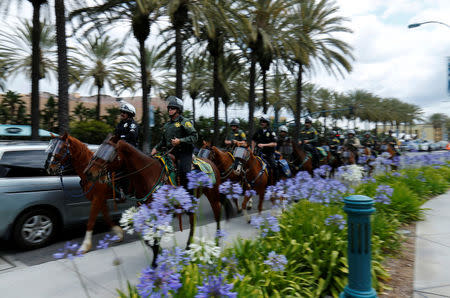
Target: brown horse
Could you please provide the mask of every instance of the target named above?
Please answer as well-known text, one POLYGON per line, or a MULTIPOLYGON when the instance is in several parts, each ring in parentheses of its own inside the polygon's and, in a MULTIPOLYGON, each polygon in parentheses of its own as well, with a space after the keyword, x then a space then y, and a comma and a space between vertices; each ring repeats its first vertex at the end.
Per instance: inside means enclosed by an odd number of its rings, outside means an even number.
POLYGON ((251 151, 244 147, 239 147, 246 150, 246 154, 245 158, 241 159, 236 159, 236 163, 242 162, 242 169, 238 166, 234 171, 236 175, 241 176, 241 181, 243 181, 244 199, 242 203, 242 208, 247 219, 249 222, 249 217, 246 211, 247 209, 247 205, 250 199, 250 197, 244 194, 246 190, 254 189, 259 197, 258 208, 258 212, 261 213, 263 205, 264 199, 265 190, 269 183, 269 179, 268 170, 266 164, 262 160, 262 159, 254 155, 251 151))
POLYGON ((360 150, 360 159, 363 158, 364 158, 364 162, 362 162, 368 169, 368 176, 372 176, 373 170, 374 170, 374 166, 372 164, 375 158, 374 159, 373 153, 370 147, 365 146, 365 147, 360 150))
MULTIPOLYGON (((220 172, 221 180, 229 180, 233 182, 241 182, 241 176, 236 174, 233 170, 233 166, 235 160, 231 153, 225 152, 221 150, 215 146, 211 146, 211 142, 203 141, 203 144, 198 156, 206 158, 212 161, 217 167, 220 172)), ((232 199, 237 209, 238 213, 243 212, 239 205, 237 199, 232 199)))
MULTIPOLYGON (((88 178, 95 181, 99 179, 105 179, 107 170, 109 172, 114 171, 120 168, 127 174, 130 181, 130 189, 134 189, 134 195, 138 198, 147 198, 146 203, 150 203, 152 199, 151 195, 159 184, 168 184, 170 183, 168 174, 160 161, 160 159, 148 156, 123 140, 119 140, 117 143, 109 142, 105 144, 111 146, 106 150, 111 153, 109 156, 103 155, 105 159, 95 156, 85 170, 88 178)), ((219 193, 219 186, 221 182, 220 174, 216 166, 210 161, 206 159, 201 159, 210 165, 213 169, 216 181, 212 188, 206 188, 202 190, 208 199, 212 208, 217 225, 217 230, 220 230, 221 205, 224 204, 227 219, 230 215, 230 209, 224 196, 219 193)), ((188 249, 194 233, 195 223, 195 213, 188 213, 190 226, 190 232, 187 244, 188 249)), ((156 260, 159 250, 159 245, 152 246, 154 257, 152 265, 156 267, 156 260)))
POLYGON ((389 157, 389 158, 392 162, 391 166, 391 170, 397 171, 398 167, 395 163, 396 156, 397 158, 399 154, 398 153, 393 146, 394 145, 384 142, 383 142, 381 146, 381 151, 386 152, 388 152, 390 156, 389 157))
POLYGON ((312 155, 303 148, 303 145, 299 145, 294 141, 291 142, 293 150, 292 157, 292 169, 294 174, 300 171, 306 171, 311 175, 313 174, 313 170, 312 155))
POLYGON ((347 165, 356 164, 356 153, 345 146, 342 147, 341 157, 343 164, 343 165, 347 165))
POLYGON ((96 219, 100 211, 102 212, 104 219, 118 237, 121 242, 123 239, 123 230, 112 222, 107 205, 107 198, 113 198, 112 189, 105 184, 97 182, 88 181, 87 177, 84 171, 93 155, 86 145, 77 139, 65 133, 63 136, 53 139, 54 147, 51 153, 49 153, 45 166, 48 173, 54 175, 61 173, 64 167, 69 163, 80 177, 80 183, 87 199, 91 200, 91 205, 86 234, 79 251, 85 253, 92 249, 92 234, 96 219))

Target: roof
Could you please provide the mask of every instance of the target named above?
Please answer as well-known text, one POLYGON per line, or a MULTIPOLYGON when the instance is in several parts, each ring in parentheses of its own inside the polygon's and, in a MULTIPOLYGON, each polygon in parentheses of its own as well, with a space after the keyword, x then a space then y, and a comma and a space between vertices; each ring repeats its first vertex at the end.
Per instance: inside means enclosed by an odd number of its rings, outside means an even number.
MULTIPOLYGON (((0 124, 0 136, 4 136, 25 137, 30 137, 31 135, 31 126, 29 125, 18 125, 0 124)), ((39 129, 39 136, 42 137, 50 137, 52 133, 48 131, 43 129, 39 129)), ((59 134, 53 133, 53 135, 57 135, 59 134)))

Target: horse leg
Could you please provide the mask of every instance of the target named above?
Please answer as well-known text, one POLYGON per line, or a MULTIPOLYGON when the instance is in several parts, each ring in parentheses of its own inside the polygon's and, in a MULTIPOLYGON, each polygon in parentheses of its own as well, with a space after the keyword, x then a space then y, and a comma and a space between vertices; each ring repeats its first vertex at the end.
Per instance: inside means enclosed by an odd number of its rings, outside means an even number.
POLYGON ((219 198, 219 196, 218 192, 215 196, 213 193, 205 193, 210 203, 212 210, 214 214, 215 222, 216 220, 217 228, 216 226, 217 231, 220 230, 221 210, 221 202, 214 198, 219 198))
POLYGON ((151 246, 153 252, 153 256, 152 267, 153 269, 157 267, 157 259, 159 252, 159 247, 161 247, 157 244, 151 246))
POLYGON ((190 230, 188 239, 186 247, 186 250, 188 250, 192 241, 193 235, 194 235, 195 225, 195 213, 189 212, 188 213, 190 226, 190 230))
POLYGON ((91 250, 92 246, 92 235, 97 216, 101 208, 100 203, 97 197, 94 197, 92 200, 89 217, 87 227, 87 229, 84 240, 83 240, 82 244, 78 250, 78 252, 83 253, 85 253, 91 250))
POLYGON ((122 242, 124 238, 124 233, 121 227, 117 225, 115 225, 110 216, 106 200, 104 200, 101 204, 101 209, 104 219, 106 222, 111 228, 111 229, 115 235, 119 238, 117 241, 118 242, 122 242))
POLYGON ((244 213, 244 217, 245 217, 248 223, 250 223, 250 218, 247 212, 247 204, 250 198, 249 197, 244 195, 244 198, 242 204, 242 209, 244 213))
POLYGON ((238 200, 234 198, 233 201, 236 207, 237 211, 238 214, 242 212, 242 209, 239 208, 238 200))

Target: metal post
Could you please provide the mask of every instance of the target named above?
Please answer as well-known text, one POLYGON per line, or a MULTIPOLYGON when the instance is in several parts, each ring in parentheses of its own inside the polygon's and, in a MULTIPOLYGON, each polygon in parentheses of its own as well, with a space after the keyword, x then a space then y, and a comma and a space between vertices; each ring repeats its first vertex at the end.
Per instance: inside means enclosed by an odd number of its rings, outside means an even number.
POLYGON ((371 281, 371 230, 370 215, 376 210, 373 207, 374 200, 368 197, 360 195, 353 195, 344 199, 344 210, 348 215, 347 226, 348 224, 348 263, 349 267, 348 284, 340 295, 341 298, 358 297, 370 298, 377 297, 376 291, 372 288, 371 281))

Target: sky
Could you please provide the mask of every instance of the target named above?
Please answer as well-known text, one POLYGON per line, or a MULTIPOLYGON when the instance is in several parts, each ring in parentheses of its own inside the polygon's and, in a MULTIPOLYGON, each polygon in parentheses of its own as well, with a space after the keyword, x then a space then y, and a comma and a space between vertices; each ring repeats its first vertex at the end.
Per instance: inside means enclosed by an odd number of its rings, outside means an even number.
MULTIPOLYGON (((353 34, 345 34, 338 36, 353 46, 354 52, 353 72, 342 77, 336 78, 319 69, 315 72, 307 75, 305 79, 320 86, 343 92, 359 89, 364 89, 382 97, 394 97, 406 102, 420 106, 428 117, 433 113, 445 113, 450 116, 450 98, 447 92, 447 85, 450 78, 447 69, 447 60, 450 55, 450 28, 439 24, 426 24, 413 29, 408 29, 407 24, 429 21, 439 21, 450 25, 450 0, 337 0, 336 4, 340 7, 339 15, 348 18, 347 26, 353 30, 353 34)), ((18 14, 22 18, 31 18, 31 6, 27 1, 23 1, 19 14, 14 7, 9 11, 9 15, 0 22, 0 27, 11 29, 18 20, 18 14)), ((30 84, 24 84, 25 79, 19 76, 13 81, 9 81, 6 88, 26 94, 30 92, 30 84)), ((41 91, 57 93, 57 81, 42 80, 40 85, 41 91)), ((128 24, 121 24, 110 31, 113 36, 121 37, 129 29, 128 24)), ((229 117, 243 117, 241 108, 230 108, 229 117)), ((212 107, 204 106, 198 110, 201 115, 213 116, 212 107)), ((92 94, 88 87, 77 91, 84 95, 92 94)), ((186 107, 191 107, 190 101, 186 100, 186 107)))

